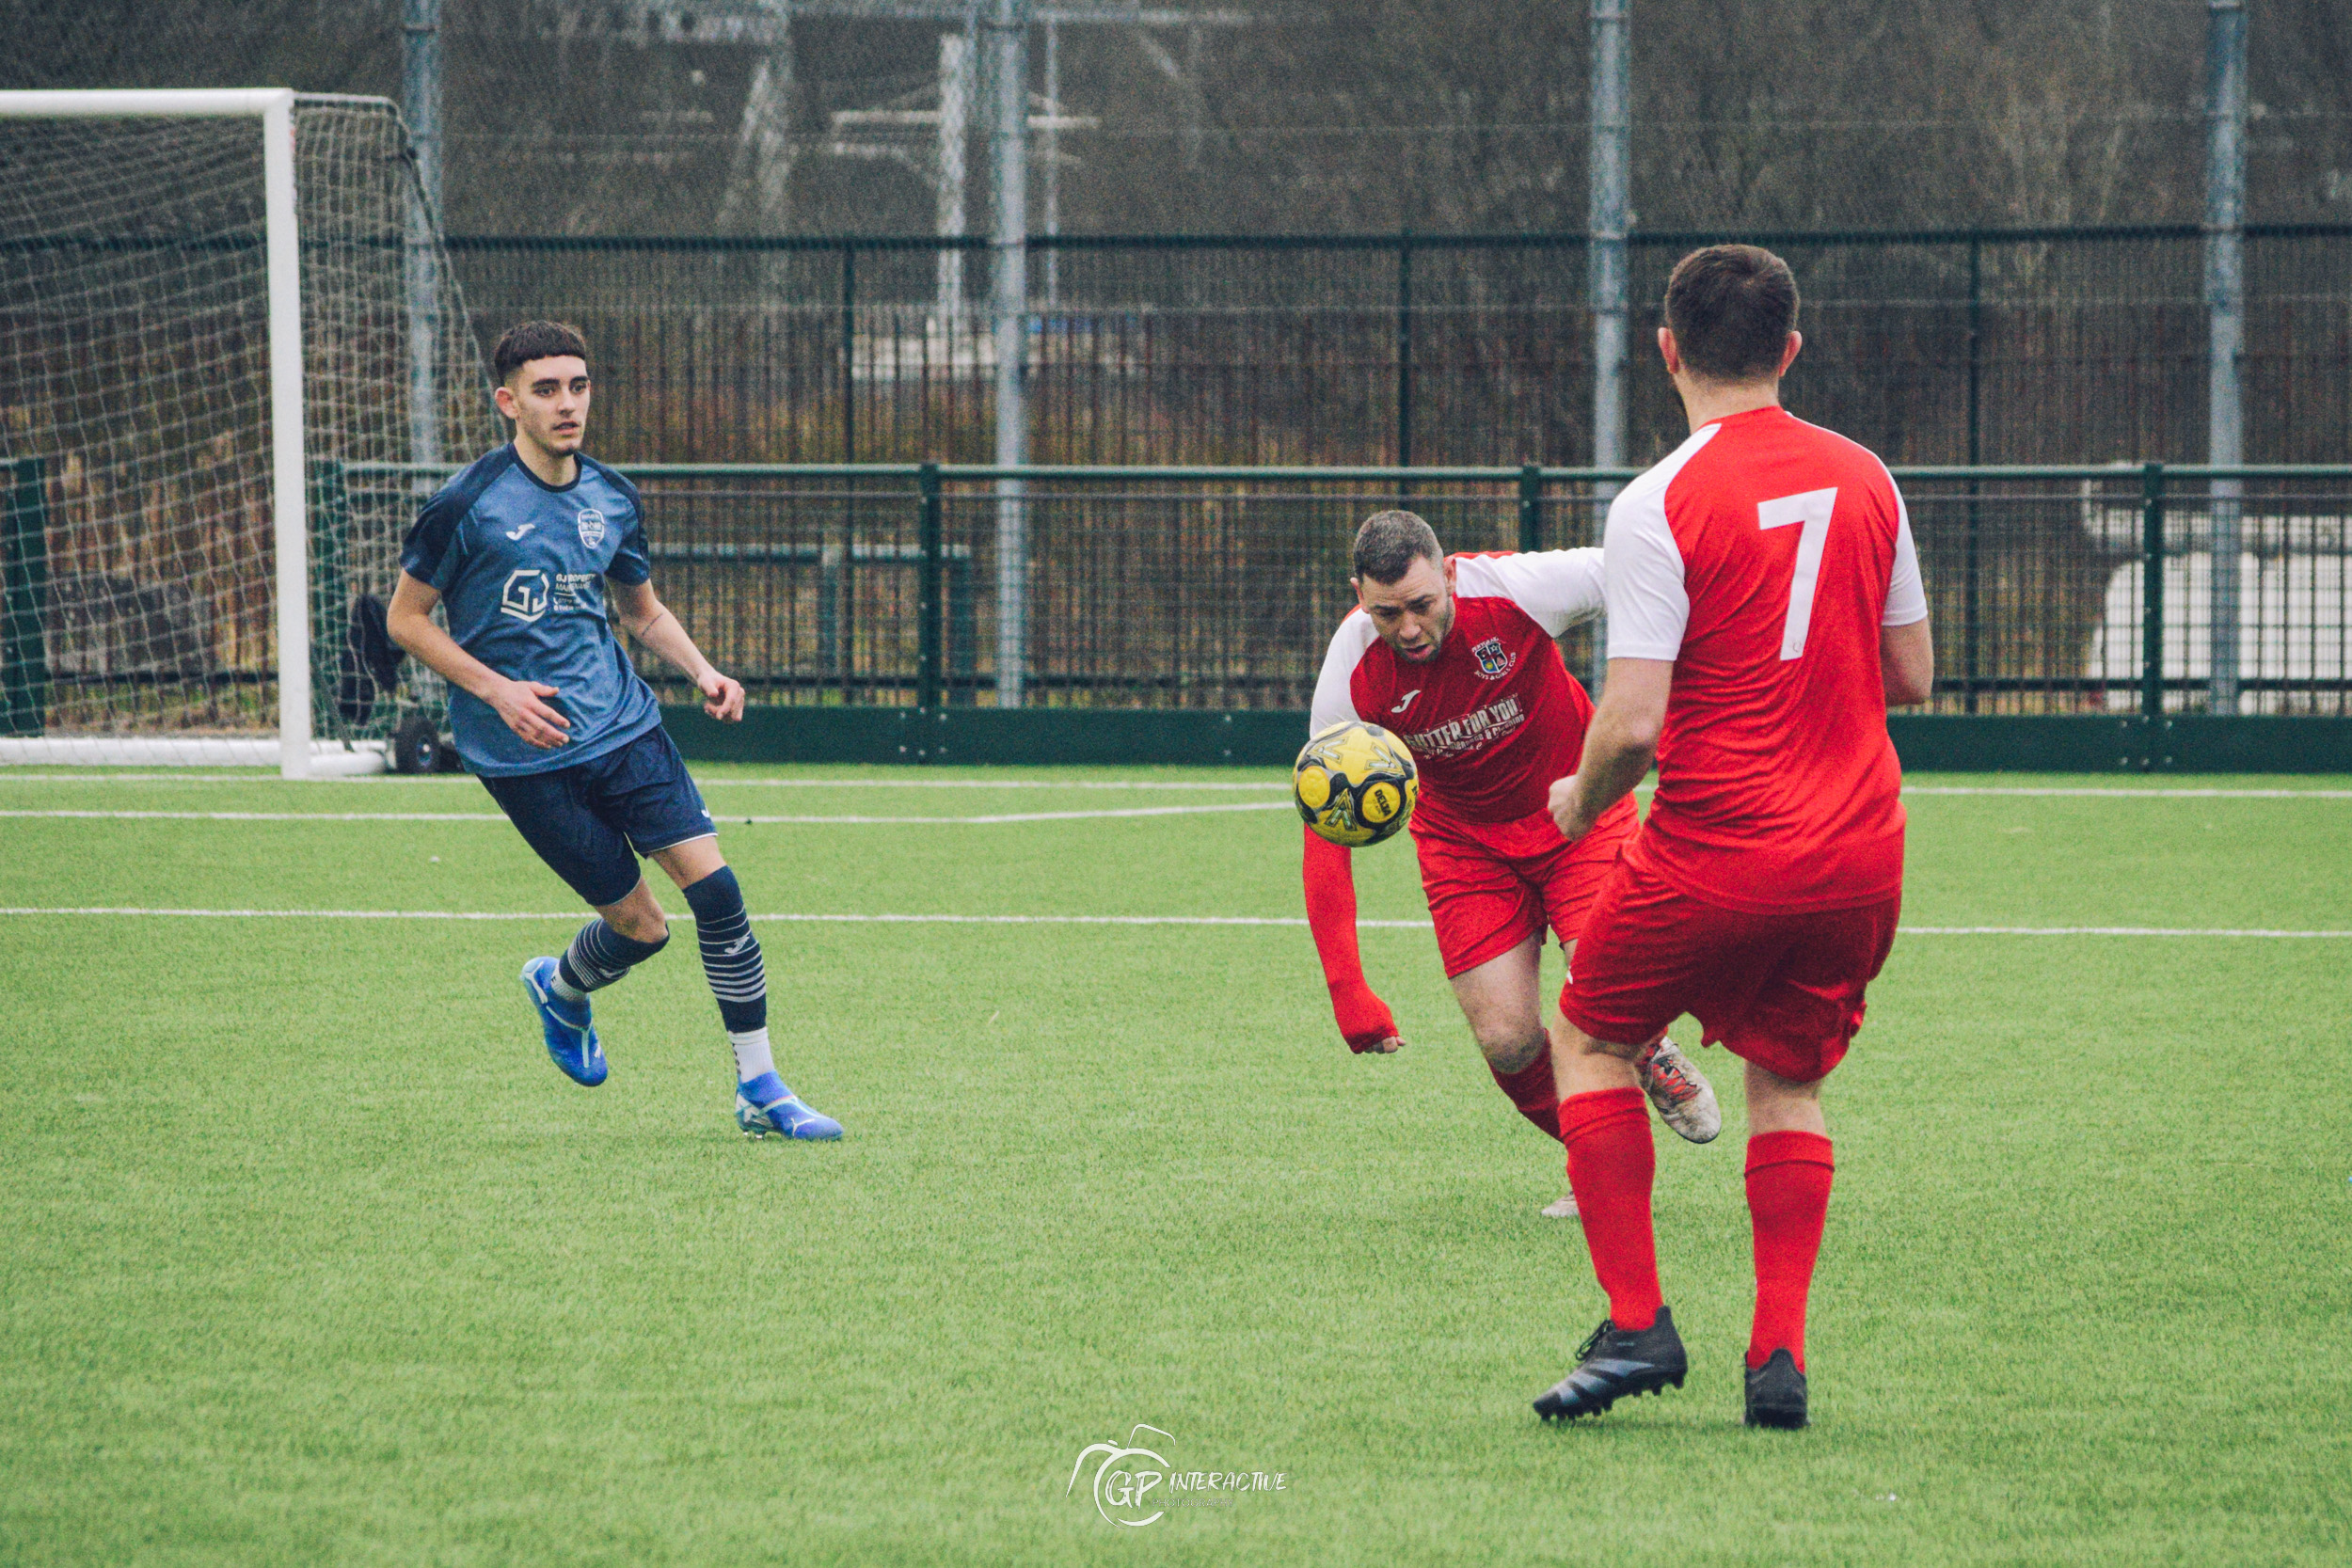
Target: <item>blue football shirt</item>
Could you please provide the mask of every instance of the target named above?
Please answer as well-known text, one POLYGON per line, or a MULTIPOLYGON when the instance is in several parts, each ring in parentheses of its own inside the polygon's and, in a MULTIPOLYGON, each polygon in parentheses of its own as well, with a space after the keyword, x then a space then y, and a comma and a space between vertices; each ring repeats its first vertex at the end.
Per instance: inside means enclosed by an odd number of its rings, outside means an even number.
POLYGON ((620 474, 582 455, 573 483, 556 488, 538 480, 509 443, 470 465, 427 502, 403 544, 402 569, 441 594, 450 633, 468 653, 509 679, 541 682, 558 690, 546 701, 571 722, 567 744, 543 752, 515 735, 488 704, 453 686, 451 710, 454 742, 461 757, 476 775, 522 775, 575 766, 617 749, 660 725, 660 708, 650 689, 629 663, 607 618, 604 578, 630 585, 648 581, 650 569, 638 491, 620 474))

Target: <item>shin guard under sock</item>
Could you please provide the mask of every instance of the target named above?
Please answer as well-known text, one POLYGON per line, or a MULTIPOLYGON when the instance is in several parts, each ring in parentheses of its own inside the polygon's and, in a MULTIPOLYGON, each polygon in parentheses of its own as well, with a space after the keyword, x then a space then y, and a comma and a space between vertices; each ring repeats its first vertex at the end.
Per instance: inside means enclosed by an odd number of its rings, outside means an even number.
POLYGON ((1533 1061, 1516 1072, 1505 1073, 1489 1064, 1491 1076, 1519 1112, 1544 1134, 1559 1140, 1559 1103, 1553 1075, 1551 1042, 1547 1031, 1538 1053, 1533 1061))
POLYGON ((1638 1087, 1570 1095, 1560 1102, 1560 1135, 1566 1148, 1567 1171, 1597 1278, 1608 1298, 1610 1322, 1618 1329, 1639 1331, 1651 1325, 1662 1302, 1657 1271, 1651 1208, 1655 1158, 1646 1096, 1638 1087))
POLYGON ((600 917, 582 927, 560 958, 553 990, 569 1001, 584 1000, 586 994, 623 978, 629 969, 658 954, 668 942, 668 936, 650 943, 629 939, 600 917))
POLYGON ((684 889, 682 893, 695 914, 697 938, 707 975, 736 1056, 739 1083, 773 1070, 768 1034, 764 958, 752 928, 733 869, 725 866, 684 889))
POLYGON ((1756 1280, 1756 1308, 1746 1363, 1751 1370, 1760 1368, 1776 1349, 1788 1348, 1800 1372, 1804 1369, 1804 1320, 1810 1284, 1822 1234, 1834 1174, 1833 1146, 1827 1136, 1804 1132, 1777 1132, 1752 1136, 1747 1148, 1745 1183, 1752 1216, 1756 1280))

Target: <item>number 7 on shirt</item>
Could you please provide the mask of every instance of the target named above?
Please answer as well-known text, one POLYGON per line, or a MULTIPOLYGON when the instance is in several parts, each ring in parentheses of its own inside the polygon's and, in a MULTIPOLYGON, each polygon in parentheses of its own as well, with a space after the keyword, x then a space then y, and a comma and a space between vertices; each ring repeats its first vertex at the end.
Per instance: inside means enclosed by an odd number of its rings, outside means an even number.
POLYGON ((1769 499, 1758 503, 1759 530, 1766 531, 1799 523, 1803 525, 1795 560, 1780 659, 1785 662, 1800 657, 1804 651, 1828 530, 1837 494, 1836 486, 1769 499))

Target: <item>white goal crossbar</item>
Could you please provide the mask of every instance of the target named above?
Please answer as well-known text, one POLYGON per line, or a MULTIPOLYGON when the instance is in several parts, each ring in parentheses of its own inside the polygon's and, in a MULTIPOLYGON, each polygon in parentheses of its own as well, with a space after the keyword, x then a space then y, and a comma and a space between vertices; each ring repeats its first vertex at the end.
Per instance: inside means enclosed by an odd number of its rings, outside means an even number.
POLYGON ((298 780, 312 774, 310 668, 302 313, 295 188, 294 113, 296 94, 290 88, 263 89, 56 90, 0 91, 0 118, 92 119, 247 117, 261 119, 265 207, 272 516, 275 555, 275 614, 279 700, 278 764, 282 776, 298 780))

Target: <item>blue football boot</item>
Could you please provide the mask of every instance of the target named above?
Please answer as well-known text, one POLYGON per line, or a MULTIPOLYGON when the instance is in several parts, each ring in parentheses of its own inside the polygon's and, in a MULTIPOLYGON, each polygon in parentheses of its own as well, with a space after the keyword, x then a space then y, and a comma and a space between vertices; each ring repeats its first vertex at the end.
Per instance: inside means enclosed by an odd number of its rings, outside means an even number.
POLYGON ((772 1134, 803 1140, 836 1140, 844 1131, 839 1123, 808 1106, 771 1071, 739 1085, 736 1117, 744 1134, 756 1140, 772 1134))
POLYGON ((552 984, 558 974, 558 960, 548 956, 530 959, 522 969, 520 977, 542 1022, 545 1045, 552 1061, 565 1075, 583 1086, 593 1087, 605 1082, 610 1070, 593 1023, 588 1002, 571 1003, 554 994, 552 984))

